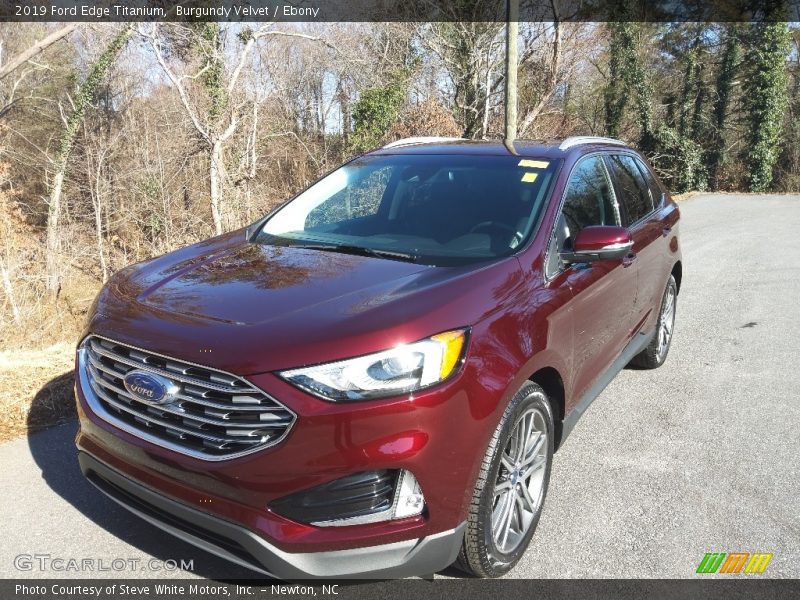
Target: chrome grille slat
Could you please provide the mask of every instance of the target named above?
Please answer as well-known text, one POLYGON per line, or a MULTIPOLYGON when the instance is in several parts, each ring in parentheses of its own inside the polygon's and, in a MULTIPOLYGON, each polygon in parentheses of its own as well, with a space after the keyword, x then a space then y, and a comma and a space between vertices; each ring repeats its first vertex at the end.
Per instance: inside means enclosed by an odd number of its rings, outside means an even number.
MULTIPOLYGON (((238 396, 231 397, 234 404, 228 404, 198 397, 189 393, 179 393, 176 397, 180 400, 184 400, 210 408, 217 409, 229 412, 258 412, 263 420, 266 415, 268 419, 271 411, 285 413, 285 409, 281 406, 266 406, 258 404, 259 400, 255 399, 246 403, 238 403, 238 396)), ((125 373, 111 368, 99 361, 90 354, 87 357, 90 365, 120 380, 124 377, 125 373)))
POLYGON ((113 399, 103 391, 97 390, 102 399, 118 409, 133 415, 136 420, 140 420, 150 424, 162 426, 169 430, 188 435, 196 436, 209 441, 216 442, 225 442, 240 441, 235 437, 222 437, 205 434, 193 429, 184 428, 180 425, 174 423, 163 421, 150 415, 144 416, 135 409, 113 399))
POLYGON ((158 374, 186 383, 190 383, 199 387, 205 387, 217 391, 231 393, 235 393, 241 390, 242 388, 214 384, 175 373, 165 369, 161 369, 145 362, 140 363, 136 361, 108 351, 103 348, 98 348, 90 343, 89 345, 92 352, 108 358, 117 363, 145 371, 149 371, 158 374))
POLYGON ((288 433, 296 418, 293 412, 250 383, 233 375, 207 367, 156 354, 97 336, 89 336, 79 350, 81 381, 87 400, 99 416, 134 435, 185 454, 207 460, 221 460, 246 454, 278 444, 288 433), (134 370, 149 372, 167 379, 177 386, 172 400, 163 404, 154 404, 139 399, 126 389, 124 382, 126 374, 134 370))
MULTIPOLYGON (((107 390, 111 391, 140 407, 140 409, 151 412, 155 410, 200 422, 215 425, 222 427, 235 427, 248 428, 252 429, 253 423, 249 422, 240 422, 215 418, 206 418, 205 411, 203 416, 187 412, 185 409, 176 409, 169 405, 148 405, 141 402, 136 399, 125 389, 113 384, 102 378, 98 378, 94 369, 90 369, 93 376, 92 381, 97 383, 107 390)), ((274 423, 260 421, 259 422, 263 423, 262 428, 276 427, 280 428, 286 426, 288 422, 274 423)))

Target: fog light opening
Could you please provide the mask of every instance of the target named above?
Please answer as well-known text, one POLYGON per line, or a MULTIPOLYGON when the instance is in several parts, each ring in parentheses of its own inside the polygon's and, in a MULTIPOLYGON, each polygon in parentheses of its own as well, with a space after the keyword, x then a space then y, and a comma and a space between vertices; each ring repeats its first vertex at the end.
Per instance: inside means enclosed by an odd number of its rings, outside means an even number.
POLYGON ((269 508, 284 516, 301 523, 307 523, 321 527, 347 526, 389 521, 421 515, 425 509, 425 499, 420 485, 415 476, 408 470, 383 470, 355 473, 309 489, 281 498, 270 503, 269 508))

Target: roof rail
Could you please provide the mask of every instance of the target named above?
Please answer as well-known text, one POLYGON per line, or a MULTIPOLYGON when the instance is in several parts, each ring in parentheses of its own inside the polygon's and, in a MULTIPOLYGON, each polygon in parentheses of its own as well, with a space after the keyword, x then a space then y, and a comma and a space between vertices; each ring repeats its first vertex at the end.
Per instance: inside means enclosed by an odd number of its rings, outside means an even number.
POLYGON ((574 146, 588 144, 602 144, 625 145, 625 142, 614 138, 595 136, 572 136, 574 137, 569 137, 563 140, 559 146, 559 150, 566 150, 574 146))
POLYGON ((390 148, 411 145, 458 141, 463 141, 465 138, 449 137, 438 137, 432 136, 430 137, 411 137, 398 140, 389 143, 382 147, 385 149, 390 148))

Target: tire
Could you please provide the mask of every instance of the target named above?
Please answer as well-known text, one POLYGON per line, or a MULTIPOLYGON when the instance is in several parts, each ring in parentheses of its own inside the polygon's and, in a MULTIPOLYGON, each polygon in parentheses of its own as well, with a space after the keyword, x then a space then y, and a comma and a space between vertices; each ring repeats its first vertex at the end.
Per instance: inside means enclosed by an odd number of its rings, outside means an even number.
POLYGON ((506 410, 490 441, 482 462, 469 511, 464 539, 456 566, 464 572, 482 578, 499 577, 511 570, 526 551, 539 521, 548 486, 554 448, 554 426, 552 409, 542 387, 527 381, 515 395, 506 410), (518 447, 526 448, 521 460, 514 461, 518 447), (519 441, 524 435, 527 443, 520 445, 519 441))
POLYGON ((668 355, 673 335, 677 300, 677 286, 674 276, 670 275, 663 295, 656 328, 656 333, 648 346, 639 354, 631 360, 630 365, 634 367, 645 369, 654 369, 663 365, 668 355))

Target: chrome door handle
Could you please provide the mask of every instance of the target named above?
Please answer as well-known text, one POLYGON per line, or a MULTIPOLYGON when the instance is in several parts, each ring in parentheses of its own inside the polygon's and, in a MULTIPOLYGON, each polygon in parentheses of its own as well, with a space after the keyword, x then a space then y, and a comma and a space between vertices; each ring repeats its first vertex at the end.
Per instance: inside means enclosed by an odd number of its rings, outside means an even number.
POLYGON ((622 263, 623 267, 627 267, 632 265, 635 260, 637 256, 635 253, 631 253, 627 255, 622 259, 622 263))

